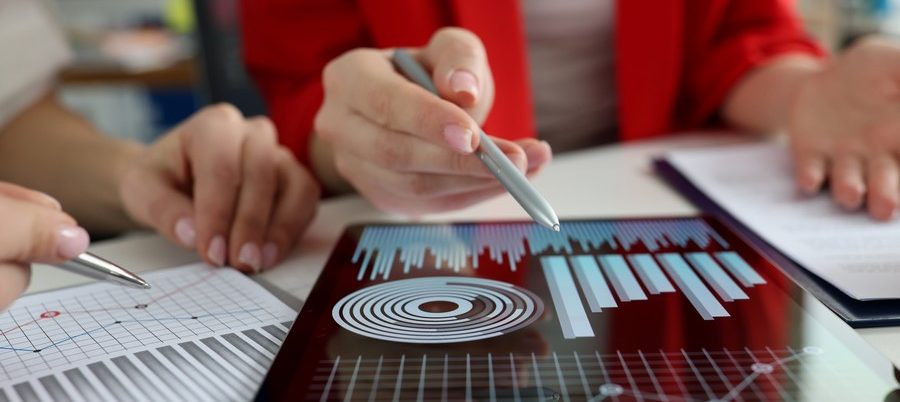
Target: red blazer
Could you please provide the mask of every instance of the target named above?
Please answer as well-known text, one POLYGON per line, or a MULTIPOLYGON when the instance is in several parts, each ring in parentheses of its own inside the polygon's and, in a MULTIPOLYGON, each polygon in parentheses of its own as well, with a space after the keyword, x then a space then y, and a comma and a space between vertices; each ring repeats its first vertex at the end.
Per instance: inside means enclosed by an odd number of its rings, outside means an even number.
MULTIPOLYGON (((308 140, 315 115, 322 100, 321 71, 328 61, 353 47, 402 47, 423 46, 437 28, 453 24, 474 31, 484 42, 495 79, 496 93, 493 109, 485 125, 486 130, 499 137, 516 138, 535 135, 522 16, 518 0, 246 0, 242 2, 244 52, 248 69, 260 88, 279 133, 281 142, 293 150, 301 161, 308 161, 308 140)), ((615 56, 620 138, 626 140, 646 138, 681 130, 696 129, 715 123, 717 110, 735 83, 750 69, 781 53, 794 52, 822 55, 821 49, 806 35, 790 0, 619 0, 616 5, 615 56)))

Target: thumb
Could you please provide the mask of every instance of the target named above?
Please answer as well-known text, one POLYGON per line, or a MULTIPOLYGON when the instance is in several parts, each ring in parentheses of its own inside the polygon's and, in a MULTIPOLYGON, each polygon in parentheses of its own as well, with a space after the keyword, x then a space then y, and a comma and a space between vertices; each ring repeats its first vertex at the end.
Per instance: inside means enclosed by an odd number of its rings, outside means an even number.
POLYGON ((460 28, 444 28, 435 33, 430 42, 424 49, 421 55, 424 63, 432 67, 433 79, 441 97, 450 101, 465 109, 471 108, 481 101, 487 98, 488 84, 490 80, 490 72, 486 54, 483 44, 477 36, 471 32, 460 28))
POLYGON ((86 250, 90 241, 87 231, 77 225, 73 218, 61 211, 30 202, 0 196, 0 220, 6 223, 4 230, 0 232, 0 262, 41 262, 50 263, 61 262, 73 258, 86 250))

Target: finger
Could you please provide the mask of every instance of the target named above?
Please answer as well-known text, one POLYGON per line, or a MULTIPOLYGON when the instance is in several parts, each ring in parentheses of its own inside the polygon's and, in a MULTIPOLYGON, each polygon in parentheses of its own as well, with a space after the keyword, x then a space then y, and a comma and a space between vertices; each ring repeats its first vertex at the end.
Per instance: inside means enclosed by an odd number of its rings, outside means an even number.
POLYGON ((0 263, 0 293, 0 310, 5 310, 28 286, 30 279, 30 268, 28 264, 22 263, 7 263, 0 263))
POLYGON ((872 157, 868 161, 867 167, 868 185, 868 194, 867 203, 869 212, 872 217, 882 220, 889 220, 893 218, 897 209, 900 196, 900 173, 896 159, 893 156, 884 154, 872 157))
POLYGON ((224 266, 228 252, 228 236, 234 213, 241 177, 241 151, 244 139, 244 119, 238 110, 230 105, 222 104, 205 108, 194 117, 192 123, 184 127, 185 132, 183 144, 194 180, 193 192, 198 251, 208 263, 217 266, 224 266))
POLYGON ((45 193, 29 189, 13 184, 4 182, 0 182, 0 196, 4 196, 38 204, 45 207, 57 210, 62 210, 61 205, 58 200, 45 193))
POLYGON ((435 33, 430 42, 419 55, 420 60, 432 69, 433 80, 441 96, 464 108, 472 107, 480 100, 480 96, 483 92, 484 84, 490 76, 487 57, 484 47, 480 39, 470 31, 459 28, 452 27, 441 29, 435 33))
POLYGON ((847 209, 854 210, 860 208, 864 199, 863 197, 866 190, 865 186, 863 165, 861 159, 855 154, 841 154, 835 157, 829 176, 830 177, 832 197, 838 204, 847 209))
POLYGON ((35 262, 58 263, 73 258, 86 250, 90 240, 87 232, 76 224, 75 220, 68 215, 58 210, 33 203, 3 196, 0 200, 0 216, 3 216, 3 230, 0 230, 0 262, 35 262))
POLYGON ((812 151, 794 152, 793 160, 795 181, 800 190, 807 194, 814 194, 820 191, 826 176, 826 160, 823 154, 812 151))
POLYGON ((277 187, 277 174, 273 156, 278 149, 275 128, 267 118, 254 118, 247 121, 248 132, 245 138, 242 155, 242 179, 236 212, 229 238, 230 264, 244 271, 259 272, 262 268, 262 251, 277 187))
MULTIPOLYGON (((386 55, 381 52, 370 50, 356 50, 347 53, 328 65, 323 73, 323 81, 328 97, 334 95, 351 108, 377 124, 391 130, 412 134, 435 144, 466 154, 472 153, 478 146, 478 125, 465 111, 448 101, 438 97, 408 80, 394 70, 386 55)), ((321 121, 317 117, 316 130, 321 121)))
POLYGON ((338 157, 337 163, 342 174, 355 185, 361 182, 368 182, 386 192, 401 197, 416 199, 423 203, 427 203, 432 199, 489 188, 500 187, 500 183, 495 178, 489 177, 471 177, 467 176, 420 173, 400 173, 384 169, 358 158, 348 157, 338 157))
MULTIPOLYGON (((356 113, 324 110, 319 113, 334 114, 325 130, 339 132, 328 136, 334 147, 350 153, 357 157, 369 160, 382 168, 399 172, 416 173, 454 174, 476 177, 492 177, 490 172, 478 158, 472 155, 463 155, 426 141, 417 137, 383 128, 356 113)), ((509 152, 508 156, 515 161, 525 163, 525 155, 518 146, 506 146, 504 150, 509 152)))
MULTIPOLYGON (((373 170, 367 170, 362 173, 353 175, 350 181, 374 206, 383 211, 410 216, 417 216, 428 213, 443 212, 464 207, 496 195, 507 192, 499 183, 495 182, 491 186, 481 190, 475 190, 442 197, 438 197, 426 200, 420 197, 402 195, 393 189, 388 189, 380 184, 385 180, 369 177, 373 170)), ((342 173, 355 168, 354 161, 348 158, 336 160, 337 167, 342 173)))
POLYGON ((128 210, 136 220, 152 227, 172 241, 185 247, 192 249, 196 246, 196 231, 193 206, 189 197, 180 191, 175 184, 171 181, 160 171, 149 170, 134 170, 123 178, 121 197, 128 210))
POLYGON ((266 236, 267 241, 262 250, 264 269, 272 267, 286 255, 291 250, 314 217, 321 192, 319 186, 311 175, 299 165, 290 152, 283 148, 279 148, 275 155, 278 184, 277 198, 266 236))
POLYGON ((521 147, 524 151, 527 159, 527 174, 532 175, 537 173, 550 163, 552 159, 552 150, 549 144, 545 141, 541 141, 531 138, 518 140, 515 143, 521 147))

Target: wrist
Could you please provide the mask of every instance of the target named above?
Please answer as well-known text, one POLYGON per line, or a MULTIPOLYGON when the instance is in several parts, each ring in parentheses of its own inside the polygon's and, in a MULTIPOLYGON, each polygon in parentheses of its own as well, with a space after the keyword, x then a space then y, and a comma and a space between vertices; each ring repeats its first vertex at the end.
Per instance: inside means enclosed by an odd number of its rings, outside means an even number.
POLYGON ((750 72, 736 84, 723 106, 723 114, 729 122, 739 128, 756 132, 775 132, 783 130, 787 127, 790 113, 799 96, 824 69, 824 61, 808 55, 788 54, 774 59, 750 72))
POLYGON ((128 211, 123 201, 122 192, 124 188, 124 182, 129 174, 144 156, 147 146, 143 144, 131 141, 121 140, 114 141, 110 165, 112 174, 111 180, 115 184, 111 187, 115 190, 115 194, 110 194, 105 198, 110 209, 118 212, 121 218, 119 221, 123 222, 124 227, 121 229, 134 229, 143 227, 138 222, 128 211))

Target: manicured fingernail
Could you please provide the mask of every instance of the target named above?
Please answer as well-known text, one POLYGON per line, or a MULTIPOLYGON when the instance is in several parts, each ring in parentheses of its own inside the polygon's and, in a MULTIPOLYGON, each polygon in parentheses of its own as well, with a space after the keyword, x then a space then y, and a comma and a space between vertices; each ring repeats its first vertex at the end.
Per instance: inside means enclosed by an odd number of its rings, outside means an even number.
POLYGON ((209 247, 207 252, 207 256, 211 262, 212 262, 217 266, 222 266, 225 264, 226 252, 226 246, 224 237, 221 235, 216 235, 210 242, 209 247))
POLYGON ((196 233, 193 219, 189 217, 183 217, 176 222, 174 230, 177 238, 184 246, 192 248, 195 246, 196 240, 196 233))
POLYGON ((474 142, 474 136, 472 131, 456 124, 449 124, 444 126, 443 133, 445 139, 452 148, 463 153, 471 153, 474 149, 473 140, 474 142))
POLYGON ((274 242, 269 242, 264 245, 262 250, 262 254, 263 268, 266 269, 271 268, 276 263, 278 256, 278 247, 274 242))
POLYGON ((56 250, 59 257, 65 259, 71 259, 86 251, 90 242, 89 236, 85 229, 78 226, 64 225, 57 230, 57 241, 56 250))
POLYGON ((470 94, 473 98, 477 98, 479 91, 477 78, 470 72, 463 70, 455 70, 450 77, 450 86, 452 91, 456 93, 464 92, 470 94))
POLYGON ((545 141, 541 141, 539 142, 530 144, 525 150, 528 161, 528 167, 529 171, 549 162, 551 153, 552 152, 549 144, 545 141))
POLYGON ((262 258, 260 249, 255 243, 246 243, 240 249, 238 258, 239 262, 250 266, 254 271, 259 272, 261 268, 262 258))

